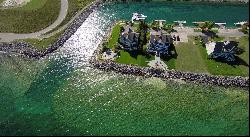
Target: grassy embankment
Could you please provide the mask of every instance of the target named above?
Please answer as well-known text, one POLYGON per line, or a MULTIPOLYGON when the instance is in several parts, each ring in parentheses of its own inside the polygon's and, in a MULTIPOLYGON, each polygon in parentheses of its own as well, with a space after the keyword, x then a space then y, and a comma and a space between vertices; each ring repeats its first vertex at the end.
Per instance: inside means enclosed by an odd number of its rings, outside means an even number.
MULTIPOLYGON (((176 51, 178 55, 176 59, 172 57, 169 61, 164 61, 168 66, 170 69, 174 69, 184 71, 200 73, 207 73, 215 75, 219 75, 242 76, 248 76, 249 74, 249 58, 249 46, 248 37, 241 37, 240 39, 230 38, 229 39, 238 41, 239 43, 239 47, 240 47, 246 51, 242 53, 239 57, 241 61, 237 61, 240 62, 245 62, 245 66, 244 64, 234 65, 230 65, 226 63, 218 62, 212 59, 208 59, 206 51, 206 49, 200 45, 201 44, 192 37, 189 37, 189 42, 187 43, 179 43, 179 44, 175 46, 176 51)), ((133 57, 127 52, 123 50, 120 51, 120 56, 116 61, 116 62, 124 64, 130 64, 142 66, 147 66, 148 61, 153 60, 154 56, 151 55, 147 57, 144 55, 139 54, 137 57, 133 57)), ((107 47, 113 49, 117 44, 119 36, 120 29, 120 25, 118 24, 113 28, 112 33, 110 39, 108 40, 107 47)), ((215 38, 214 41, 220 41, 224 40, 223 36, 218 38, 215 38)))
POLYGON ((47 27, 48 26, 54 22, 57 18, 59 14, 60 8, 60 0, 33 0, 26 5, 22 7, 17 8, 5 9, 1 9, 0 12, 0 21, 1 19, 0 28, 0 33, 28 33, 35 32, 47 27))
MULTIPOLYGON (((62 23, 54 29, 49 32, 50 33, 57 30, 58 29, 69 22, 77 13, 78 12, 83 8, 94 0, 69 0, 69 6, 68 13, 66 17, 62 23)), ((52 36, 48 38, 45 38, 41 40, 37 39, 30 39, 20 40, 27 42, 31 44, 36 48, 40 50, 43 50, 49 47, 51 43, 52 45, 64 31, 63 29, 61 32, 59 32, 52 36)))

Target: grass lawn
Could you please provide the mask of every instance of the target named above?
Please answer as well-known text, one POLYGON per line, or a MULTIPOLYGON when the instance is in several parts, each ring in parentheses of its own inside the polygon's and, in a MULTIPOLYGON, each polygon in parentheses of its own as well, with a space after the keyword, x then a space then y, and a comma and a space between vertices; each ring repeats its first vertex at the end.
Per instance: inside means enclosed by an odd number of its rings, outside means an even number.
MULTIPOLYGON (((176 59, 174 58, 162 60, 166 63, 169 69, 174 69, 178 70, 199 73, 208 73, 214 75, 238 76, 249 76, 249 66, 248 68, 249 62, 249 46, 248 37, 241 37, 240 39, 230 38, 226 38, 231 40, 235 40, 239 42, 239 47, 243 48, 246 51, 238 57, 244 61, 240 61, 246 63, 243 65, 230 65, 226 63, 216 61, 212 59, 208 59, 208 55, 204 46, 203 48, 199 41, 195 40, 194 37, 189 37, 189 41, 186 43, 180 43, 177 45, 175 47, 178 55, 176 59)), ((120 53, 120 57, 115 61, 123 64, 130 64, 142 66, 148 66, 148 61, 154 60, 154 56, 150 55, 149 57, 140 54, 133 58, 128 52, 121 50, 120 53)), ((113 27, 111 36, 107 43, 108 48, 114 49, 117 44, 119 36, 120 29, 120 25, 118 24, 113 27)), ((213 41, 223 41, 225 38, 223 37, 213 38, 213 41)))
POLYGON ((207 69, 206 65, 201 55, 198 47, 193 44, 194 41, 193 38, 189 38, 189 39, 188 43, 179 43, 179 44, 175 46, 178 56, 177 55, 176 66, 176 70, 186 71, 195 72, 200 73, 198 72, 206 73, 208 72, 207 69))
MULTIPOLYGON (((207 67, 209 73, 215 75, 221 75, 238 76, 248 76, 249 74, 249 67, 244 65, 229 65, 226 63, 218 62, 212 59, 208 59, 208 55, 207 55, 205 47, 202 47, 202 46, 198 44, 197 46, 199 47, 200 51, 200 52, 205 63, 207 67)), ((248 39, 247 37, 243 37, 238 40, 239 42, 240 47, 243 47, 245 50, 245 52, 239 56, 242 59, 247 62, 248 66, 249 64, 249 58, 248 60, 249 54, 249 44, 248 39)))
POLYGON ((25 10, 29 11, 39 9, 43 7, 46 3, 48 0, 32 0, 28 3, 26 3, 28 4, 17 9, 20 10, 25 10))
POLYGON ((47 27, 48 26, 54 22, 57 18, 59 14, 60 8, 60 0, 32 0, 31 2, 24 6, 19 8, 8 9, 4 9, 0 10, 0 21, 1 19, 0 26, 0 32, 5 33, 3 32, 23 33, 28 33, 35 32, 47 27))
POLYGON ((239 42, 239 47, 240 47, 246 51, 238 57, 242 58, 248 65, 249 63, 249 37, 242 37, 238 40, 239 42))
POLYGON ((129 53, 125 51, 121 50, 123 51, 120 51, 120 56, 116 61, 116 62, 124 64, 130 64, 142 66, 149 66, 147 65, 148 63, 147 61, 153 60, 155 58, 152 56, 151 55, 148 59, 147 57, 142 55, 138 55, 137 58, 131 57, 129 53))
POLYGON ((112 49, 112 48, 116 47, 115 46, 118 42, 119 35, 120 31, 120 25, 118 24, 116 24, 113 29, 109 40, 107 46, 107 47, 112 49))

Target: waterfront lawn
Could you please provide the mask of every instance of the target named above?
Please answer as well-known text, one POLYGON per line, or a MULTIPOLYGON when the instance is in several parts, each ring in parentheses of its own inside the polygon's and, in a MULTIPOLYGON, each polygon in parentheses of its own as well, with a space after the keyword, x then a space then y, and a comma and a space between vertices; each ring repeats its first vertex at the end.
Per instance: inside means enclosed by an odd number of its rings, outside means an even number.
MULTIPOLYGON (((117 64, 118 63, 125 64, 129 64, 141 66, 148 67, 148 65, 147 65, 149 61, 153 60, 156 58, 152 55, 145 55, 139 54, 135 57, 132 57, 131 54, 125 51, 122 50, 119 52, 120 56, 118 59, 116 59, 117 64)), ((168 69, 175 69, 175 65, 176 59, 174 58, 166 58, 168 59, 163 59, 161 60, 165 62, 168 67, 168 69)))
POLYGON ((177 55, 176 66, 176 70, 187 71, 201 73, 207 73, 208 71, 205 63, 200 53, 198 46, 193 45, 194 39, 195 38, 189 37, 188 43, 179 43, 179 44, 175 46, 178 56, 177 55))
POLYGON ((112 30, 112 32, 110 38, 108 42, 107 47, 108 48, 114 49, 117 44, 118 44, 118 40, 120 32, 120 25, 118 24, 116 24, 112 30))
POLYGON ((249 65, 249 37, 242 37, 238 40, 239 42, 239 47, 243 49, 245 52, 242 52, 244 53, 239 56, 241 58, 249 65))
POLYGON ((244 48, 245 50, 245 52, 239 56, 239 58, 237 61, 238 64, 231 65, 223 62, 219 62, 214 60, 215 59, 208 59, 208 55, 207 55, 205 47, 202 47, 202 46, 197 40, 196 43, 200 50, 200 52, 205 63, 207 67, 209 73, 213 75, 217 75, 236 76, 248 76, 249 74, 249 58, 248 60, 249 54, 249 46, 248 37, 243 37, 238 40, 239 42, 239 46, 244 48))
POLYGON ((137 57, 131 57, 130 53, 129 53, 125 51, 121 50, 120 52, 120 56, 116 61, 117 63, 126 64, 130 64, 142 66, 148 66, 147 63, 149 62, 146 62, 154 59, 154 57, 152 56, 147 57, 143 55, 137 55, 137 57))
POLYGON ((19 8, 5 9, 1 9, 0 12, 0 21, 1 19, 0 28, 0 32, 3 33, 7 32, 18 33, 28 33, 35 32, 47 27, 48 26, 54 22, 57 18, 59 14, 60 8, 60 0, 32 0, 31 2, 24 6, 19 8))

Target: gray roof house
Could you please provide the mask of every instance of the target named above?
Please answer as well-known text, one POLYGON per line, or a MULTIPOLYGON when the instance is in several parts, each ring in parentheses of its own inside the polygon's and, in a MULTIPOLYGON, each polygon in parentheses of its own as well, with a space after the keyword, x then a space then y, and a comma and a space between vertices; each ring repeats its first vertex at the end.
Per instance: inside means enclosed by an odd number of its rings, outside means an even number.
POLYGON ((169 49, 171 42, 172 44, 172 39, 171 35, 165 34, 161 31, 155 31, 151 30, 150 37, 149 45, 147 49, 148 54, 149 53, 153 53, 153 54, 155 53, 159 55, 169 55, 169 49))
POLYGON ((131 51, 138 50, 139 40, 139 33, 136 33, 130 25, 126 25, 128 26, 123 26, 123 28, 120 34, 119 40, 118 40, 124 50, 131 51))
POLYGON ((236 51, 238 47, 238 42, 232 41, 225 41, 223 42, 210 42, 206 44, 206 48, 208 56, 211 58, 218 59, 230 62, 231 61, 235 61, 235 57, 236 51))

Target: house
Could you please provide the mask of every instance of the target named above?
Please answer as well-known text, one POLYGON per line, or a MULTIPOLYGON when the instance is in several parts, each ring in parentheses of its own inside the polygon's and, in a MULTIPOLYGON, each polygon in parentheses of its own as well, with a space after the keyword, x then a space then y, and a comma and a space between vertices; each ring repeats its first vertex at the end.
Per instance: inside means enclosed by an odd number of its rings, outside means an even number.
POLYGON ((151 30, 150 34, 150 38, 149 45, 147 49, 147 52, 151 54, 155 54, 155 53, 160 56, 161 55, 169 55, 169 48, 171 43, 173 42, 172 39, 171 35, 168 35, 162 32, 164 31, 160 30, 162 31, 157 31, 151 30))
POLYGON ((121 30, 120 36, 118 41, 119 41, 120 44, 124 50, 131 51, 138 50, 139 42, 139 33, 136 33, 133 29, 131 25, 125 25, 127 26, 123 26, 121 30))
POLYGON ((222 42, 209 42, 206 44, 206 48, 208 56, 211 58, 216 59, 220 59, 224 61, 235 61, 235 56, 238 44, 238 42, 232 41, 226 41, 222 42))

